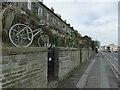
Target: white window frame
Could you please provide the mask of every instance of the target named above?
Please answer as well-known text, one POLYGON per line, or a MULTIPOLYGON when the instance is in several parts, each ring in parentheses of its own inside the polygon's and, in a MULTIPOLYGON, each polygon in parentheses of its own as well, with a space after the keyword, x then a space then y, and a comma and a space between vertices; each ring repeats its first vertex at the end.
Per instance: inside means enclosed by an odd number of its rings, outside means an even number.
POLYGON ((47 13, 47 20, 49 20, 49 13, 47 13))
POLYGON ((43 8, 41 8, 41 16, 43 16, 43 8))
POLYGON ((28 4, 27 2, 28 6, 27 4, 28 7, 27 7, 30 11, 31 9, 31 3, 32 5, 31 0, 28 0, 28 4))
POLYGON ((42 16, 43 12, 43 8, 39 7, 38 10, 38 15, 41 16, 42 16))
POLYGON ((41 15, 41 8, 39 6, 38 11, 38 15, 41 15))

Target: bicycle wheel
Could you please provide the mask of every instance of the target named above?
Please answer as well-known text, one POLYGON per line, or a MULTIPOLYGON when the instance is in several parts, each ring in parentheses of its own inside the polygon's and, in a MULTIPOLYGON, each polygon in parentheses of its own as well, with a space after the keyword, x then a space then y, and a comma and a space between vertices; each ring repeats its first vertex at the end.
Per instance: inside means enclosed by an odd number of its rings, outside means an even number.
POLYGON ((43 33, 39 35, 41 36, 38 37, 38 46, 43 47, 49 47, 49 36, 47 34, 43 33))
POLYGON ((32 43, 33 39, 33 33, 30 27, 24 24, 19 23, 14 25, 10 28, 9 33, 9 38, 13 45, 17 47, 27 47, 32 43))

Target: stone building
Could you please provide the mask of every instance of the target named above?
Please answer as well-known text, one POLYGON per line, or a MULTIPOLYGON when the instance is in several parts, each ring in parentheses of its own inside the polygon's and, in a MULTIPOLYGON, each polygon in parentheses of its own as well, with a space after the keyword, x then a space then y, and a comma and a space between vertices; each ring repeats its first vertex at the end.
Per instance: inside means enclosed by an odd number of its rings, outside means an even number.
MULTIPOLYGON (((9 16, 6 16, 10 18, 9 19, 7 18, 9 20, 3 20, 6 21, 5 24, 5 29, 9 29, 13 24, 13 23, 15 20, 15 16, 17 16, 19 12, 20 15, 18 15, 22 17, 21 13, 22 14, 26 14, 30 17, 32 17, 32 20, 33 18, 36 23, 37 21, 36 26, 37 28, 37 24, 39 24, 41 22, 46 24, 51 27, 50 30, 51 32, 52 30, 52 33, 55 37, 55 35, 59 37, 59 39, 57 45, 58 43, 57 47, 58 46, 64 45, 65 47, 65 41, 66 37, 70 39, 71 38, 73 38, 71 34, 73 33, 71 32, 76 32, 76 30, 74 30, 74 28, 69 25, 71 24, 67 24, 66 21, 62 20, 60 15, 55 13, 53 8, 49 9, 48 7, 43 4, 43 1, 39 2, 36 0, 35 1, 34 3, 32 0, 28 0, 28 2, 14 2, 14 6, 18 8, 17 9, 19 8, 20 9, 15 11, 15 8, 13 12, 12 10, 12 14, 7 15, 9 16), (9 22, 9 25, 6 23, 9 22), (10 16, 11 15, 12 15, 12 17, 10 16), (64 43, 59 43, 62 42, 64 43), (12 18, 13 17, 13 20, 12 18)), ((23 18, 23 20, 22 18, 20 22, 19 20, 20 24, 22 20, 24 22, 30 22, 30 23, 34 22, 26 19, 26 18, 23 18)), ((34 27, 34 25, 31 26, 34 27)), ((18 0, 21 1, 23 0, 18 0)))
MULTIPOLYGON (((9 47, 3 46, 2 49, 2 58, 0 62, 1 69, 2 73, 0 78, 1 82, 0 89, 3 88, 32 88, 53 88, 57 87, 57 86, 61 80, 65 79, 66 77, 70 75, 71 71, 72 71, 83 62, 96 53, 92 49, 88 50, 87 48, 81 49, 76 48, 56 47, 50 50, 47 49, 49 48, 44 47, 38 48, 40 47, 9 47)), ((14 24, 19 23, 25 23, 30 26, 28 27, 35 28, 39 27, 39 22, 40 24, 42 23, 46 24, 51 27, 50 29, 52 33, 55 37, 56 33, 59 37, 59 39, 58 46, 62 44, 60 43, 63 39, 67 37, 73 39, 74 39, 71 34, 72 33, 77 32, 72 27, 60 18, 60 15, 54 13, 54 9, 52 8, 50 9, 45 6, 42 2, 14 2, 11 6, 9 2, 7 6, 6 3, 3 6, 3 11, 5 10, 6 11, 2 18, 3 22, 3 30, 9 30, 14 24), (6 7, 10 7, 8 8, 6 10, 6 7)), ((49 28, 46 29, 49 30, 49 28)))
POLYGON ((110 47, 110 51, 118 51, 118 46, 114 44, 109 44, 108 47, 110 47))

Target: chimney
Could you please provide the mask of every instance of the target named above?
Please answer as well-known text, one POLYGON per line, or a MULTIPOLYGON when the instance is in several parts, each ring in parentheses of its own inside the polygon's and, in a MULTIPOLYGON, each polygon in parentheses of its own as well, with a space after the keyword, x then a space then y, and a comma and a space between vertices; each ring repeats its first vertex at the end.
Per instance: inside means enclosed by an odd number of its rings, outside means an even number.
POLYGON ((68 21, 64 20, 65 23, 68 23, 66 22, 68 21))
POLYGON ((61 18, 61 15, 57 13, 57 16, 61 18))
POLYGON ((43 3, 43 0, 40 0, 38 1, 43 3))
POLYGON ((68 23, 69 28, 70 27, 70 23, 68 23))
POLYGON ((54 8, 52 7, 51 6, 51 11, 55 12, 54 11, 54 8))

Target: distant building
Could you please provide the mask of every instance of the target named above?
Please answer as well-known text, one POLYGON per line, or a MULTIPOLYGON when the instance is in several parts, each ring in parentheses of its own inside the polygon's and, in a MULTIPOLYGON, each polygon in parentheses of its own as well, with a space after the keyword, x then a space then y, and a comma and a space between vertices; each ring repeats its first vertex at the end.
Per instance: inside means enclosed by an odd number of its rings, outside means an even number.
POLYGON ((102 46, 100 47, 100 51, 106 52, 104 51, 108 52, 106 51, 112 51, 110 52, 114 51, 118 51, 118 46, 114 44, 110 44, 106 46, 102 46))
POLYGON ((109 44, 108 47, 110 47, 110 51, 112 52, 113 51, 117 51, 118 49, 118 45, 113 44, 109 44))
POLYGON ((106 46, 100 46, 100 49, 99 50, 103 52, 105 52, 106 48, 106 46))

